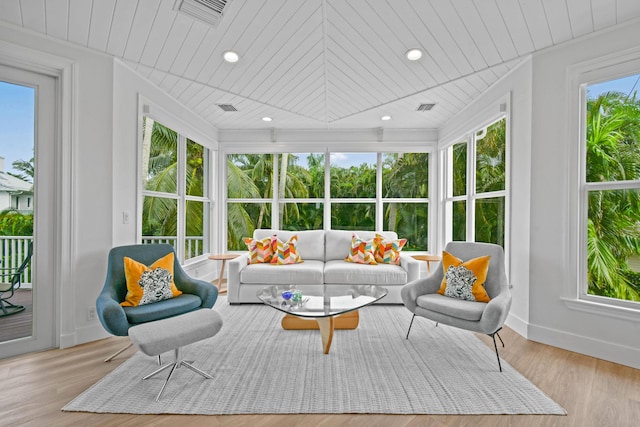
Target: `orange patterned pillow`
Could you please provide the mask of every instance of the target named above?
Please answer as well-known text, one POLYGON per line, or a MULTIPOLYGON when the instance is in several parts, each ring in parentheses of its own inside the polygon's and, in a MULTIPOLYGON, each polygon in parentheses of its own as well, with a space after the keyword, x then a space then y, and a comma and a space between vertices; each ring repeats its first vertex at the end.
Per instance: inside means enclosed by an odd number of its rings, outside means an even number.
POLYGON ((281 265, 290 264, 301 263, 303 262, 296 248, 298 236, 296 235, 292 236, 286 243, 277 238, 277 235, 273 235, 272 240, 273 255, 271 260, 271 264, 281 265))
POLYGON ((375 258, 378 263, 383 263, 399 265, 400 263, 400 254, 403 248, 407 244, 407 239, 386 240, 384 236, 376 233, 377 245, 377 249, 375 252, 375 258))
POLYGON ((256 240, 251 238, 244 238, 243 241, 247 245, 249 252, 249 257, 248 264, 266 263, 270 263, 272 259, 273 253, 272 241, 273 237, 267 237, 260 240, 256 240))
POLYGON ((378 265, 374 254, 376 250, 376 239, 364 240, 358 237, 354 232, 352 235, 352 242, 350 251, 348 255, 344 260, 348 262, 363 264, 378 265))

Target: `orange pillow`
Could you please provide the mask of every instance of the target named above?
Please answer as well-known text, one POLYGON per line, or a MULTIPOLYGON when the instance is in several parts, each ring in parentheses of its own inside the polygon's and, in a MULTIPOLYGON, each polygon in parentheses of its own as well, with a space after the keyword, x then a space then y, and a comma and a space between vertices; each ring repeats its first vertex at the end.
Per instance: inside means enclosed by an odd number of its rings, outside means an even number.
POLYGON ((480 302, 489 302, 490 299, 484 287, 486 280, 491 256, 484 256, 472 259, 464 262, 448 252, 443 251, 442 256, 442 263, 444 272, 444 276, 438 293, 446 296, 480 302), (446 282, 449 276, 451 283, 446 282))
POLYGON ((400 254, 403 248, 407 244, 407 239, 388 240, 380 234, 376 233, 375 237, 377 246, 374 253, 376 262, 399 265, 400 263, 400 254))
POLYGON ((151 303, 179 296, 183 293, 177 288, 174 282, 174 253, 172 252, 156 261, 149 267, 128 257, 124 257, 124 266, 127 289, 127 295, 121 306, 132 307, 151 303))
POLYGON ((378 239, 364 240, 360 238, 354 233, 352 233, 352 241, 351 248, 348 255, 344 260, 348 262, 363 264, 374 265, 378 264, 375 258, 375 253, 377 249, 377 243, 378 239))
POLYGON ((303 262, 296 248, 298 236, 294 234, 287 242, 283 242, 274 234, 272 237, 272 257, 270 263, 273 265, 283 265, 290 264, 301 263, 303 262))
POLYGON ((269 263, 272 261, 273 251, 273 241, 274 237, 270 236, 259 240, 257 240, 250 238, 244 238, 243 241, 247 245, 249 252, 248 264, 265 263, 269 263))

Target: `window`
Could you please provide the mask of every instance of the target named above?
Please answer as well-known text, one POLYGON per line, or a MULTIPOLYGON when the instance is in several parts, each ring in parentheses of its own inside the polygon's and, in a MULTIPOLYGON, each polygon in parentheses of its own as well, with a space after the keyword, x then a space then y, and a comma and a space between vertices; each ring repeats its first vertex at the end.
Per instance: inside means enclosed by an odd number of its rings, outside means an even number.
POLYGON ((168 243, 174 246, 181 261, 191 259, 209 252, 209 215, 211 202, 209 195, 209 150, 157 121, 145 116, 143 120, 142 177, 143 198, 142 215, 142 243, 168 243))
POLYGON ((502 118, 497 121, 477 130, 447 149, 447 181, 445 203, 445 219, 446 241, 470 241, 494 243, 505 247, 506 214, 506 118, 502 118))
POLYGON ((228 230, 227 244, 229 250, 244 250, 243 237, 252 236, 254 228, 274 228, 292 230, 327 229, 360 230, 392 230, 408 240, 405 250, 427 251, 428 247, 428 173, 429 153, 379 152, 345 153, 337 152, 319 153, 308 152, 302 153, 254 154, 227 154, 227 196, 228 230))
POLYGON ((640 300, 640 101, 637 97, 637 90, 640 79, 640 73, 624 77, 584 85, 583 98, 584 113, 583 120, 583 170, 582 193, 583 231, 584 240, 582 253, 583 281, 582 297, 593 297, 601 302, 604 297, 615 304, 614 299, 621 305, 633 301, 636 309, 640 300))

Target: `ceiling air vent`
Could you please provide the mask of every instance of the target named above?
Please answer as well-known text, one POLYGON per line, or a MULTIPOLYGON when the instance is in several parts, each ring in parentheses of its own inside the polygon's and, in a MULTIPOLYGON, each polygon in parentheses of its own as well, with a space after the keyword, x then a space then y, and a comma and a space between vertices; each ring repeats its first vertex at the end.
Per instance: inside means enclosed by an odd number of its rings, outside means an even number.
POLYGON ((223 17, 223 12, 226 7, 233 0, 177 0, 176 7, 178 10, 192 17, 200 20, 215 27, 223 17))
POLYGON ((227 112, 233 112, 238 111, 233 105, 229 104, 215 104, 224 111, 227 112))
POLYGON ((422 111, 430 111, 435 105, 435 103, 423 103, 425 104, 420 104, 417 109, 417 111, 421 112, 422 111))

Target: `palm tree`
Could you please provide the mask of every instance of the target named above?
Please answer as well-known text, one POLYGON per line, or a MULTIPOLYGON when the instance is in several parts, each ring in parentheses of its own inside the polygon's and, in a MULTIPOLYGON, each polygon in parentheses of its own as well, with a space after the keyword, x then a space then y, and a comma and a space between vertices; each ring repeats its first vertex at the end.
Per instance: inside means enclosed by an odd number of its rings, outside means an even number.
MULTIPOLYGON (((640 301, 639 288, 630 278, 627 260, 632 256, 640 253, 640 195, 637 190, 605 190, 590 192, 588 202, 587 255, 588 292, 593 294, 628 300, 640 301)), ((586 178, 587 182, 619 181, 640 179, 640 106, 634 94, 631 98, 621 93, 609 92, 587 101, 587 159, 586 178)))
MULTIPOLYGON (((143 126, 143 160, 143 180, 145 189, 160 193, 177 194, 177 171, 178 167, 177 152, 177 133, 163 125, 145 116, 143 126)), ((176 199, 165 197, 152 197, 146 196, 143 203, 143 235, 160 236, 177 236, 177 216, 178 205, 176 199)), ((186 150, 186 194, 190 196, 204 196, 204 147, 187 139, 186 150)), ((187 201, 185 208, 185 236, 203 236, 204 217, 206 209, 201 201, 187 201)))
POLYGON ((28 182, 33 183, 34 175, 34 156, 29 161, 21 160, 17 160, 12 163, 12 167, 16 170, 23 172, 18 174, 9 172, 7 173, 22 180, 28 182))

